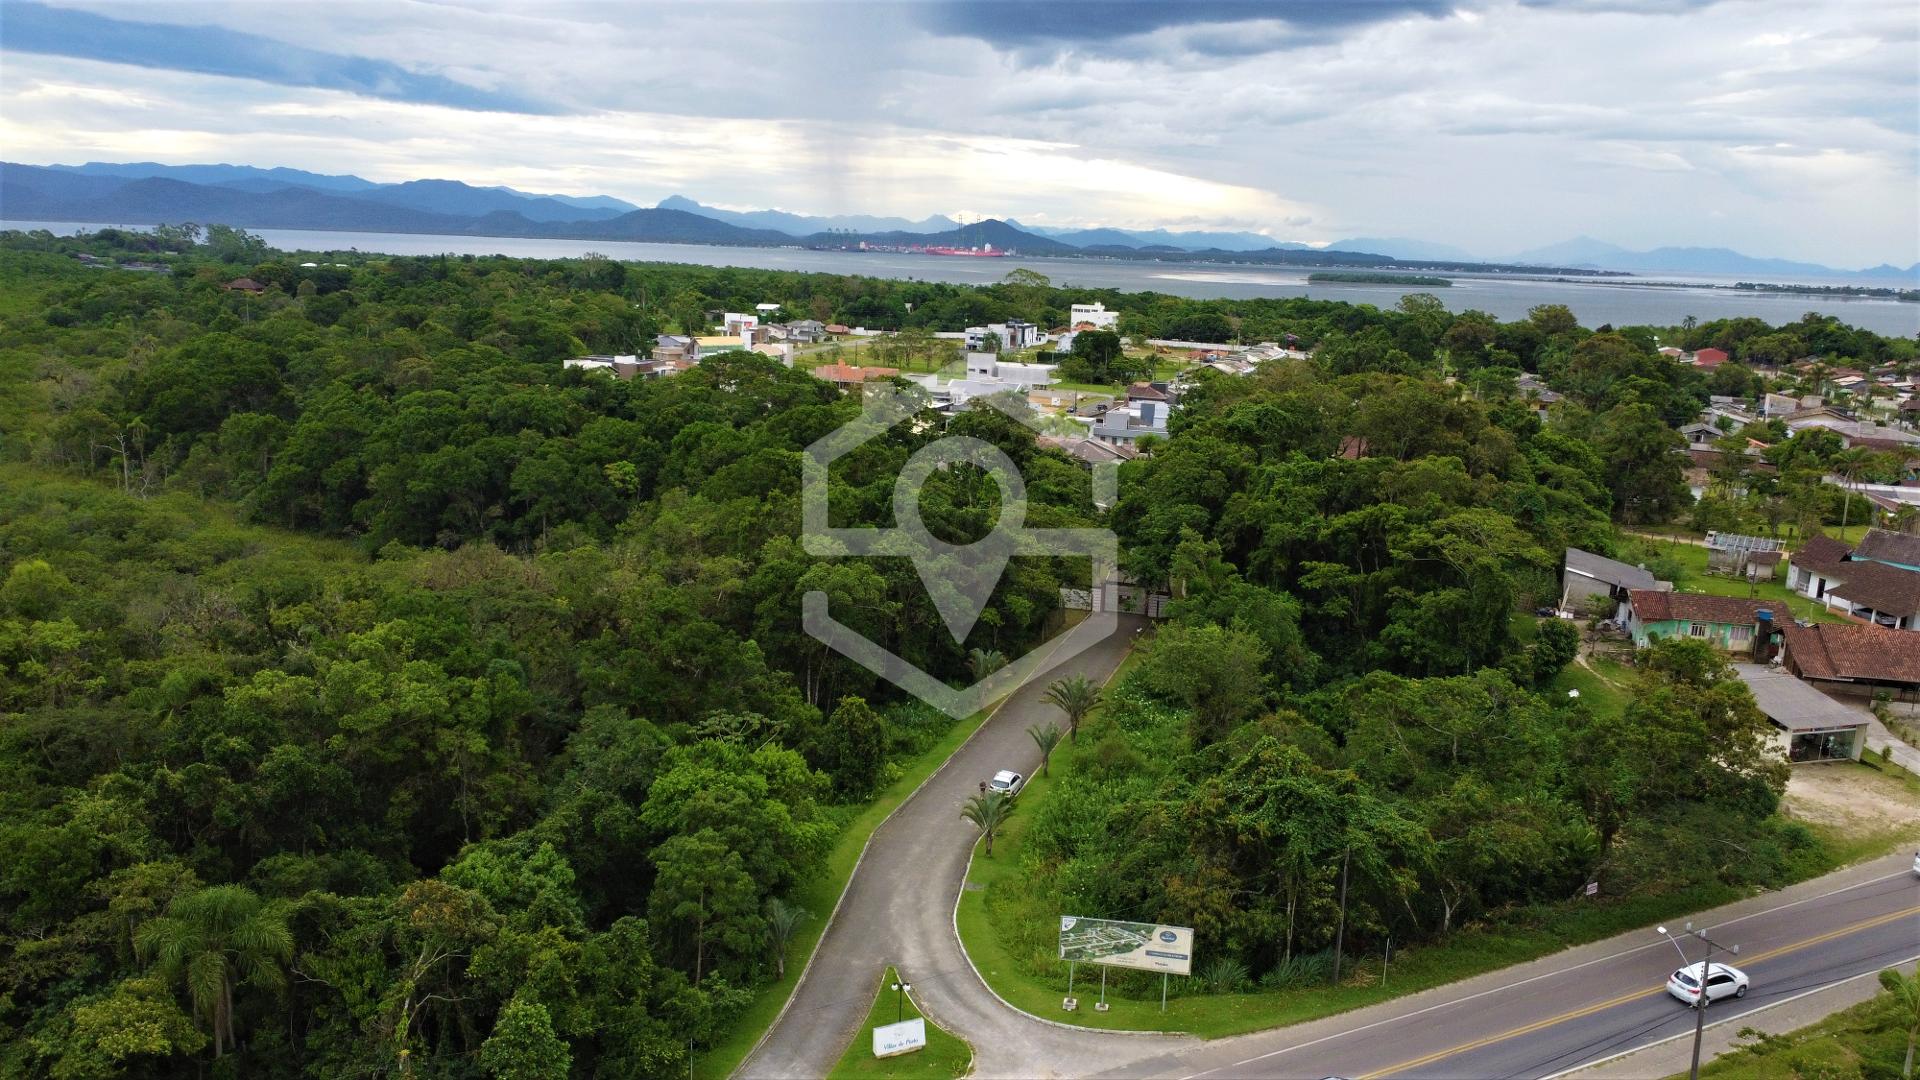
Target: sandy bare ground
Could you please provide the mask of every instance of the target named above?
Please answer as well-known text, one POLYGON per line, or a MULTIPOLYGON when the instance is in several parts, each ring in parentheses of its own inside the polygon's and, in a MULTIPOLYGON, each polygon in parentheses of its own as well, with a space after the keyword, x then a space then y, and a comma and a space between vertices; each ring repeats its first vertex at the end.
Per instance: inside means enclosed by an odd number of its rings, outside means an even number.
POLYGON ((1788 815, 1813 824, 1836 827, 1850 836, 1864 836, 1898 830, 1920 833, 1920 795, 1896 775, 1861 766, 1836 763, 1797 765, 1791 774, 1782 807, 1788 815))

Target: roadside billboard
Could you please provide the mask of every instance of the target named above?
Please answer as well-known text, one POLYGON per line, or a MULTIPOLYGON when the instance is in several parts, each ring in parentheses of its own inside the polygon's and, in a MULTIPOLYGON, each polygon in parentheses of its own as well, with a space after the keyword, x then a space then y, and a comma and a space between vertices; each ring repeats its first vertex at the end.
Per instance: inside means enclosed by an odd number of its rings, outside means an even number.
POLYGON ((1061 916, 1059 935, 1059 956, 1063 960, 1185 975, 1190 975, 1194 932, 1191 928, 1132 922, 1061 916))

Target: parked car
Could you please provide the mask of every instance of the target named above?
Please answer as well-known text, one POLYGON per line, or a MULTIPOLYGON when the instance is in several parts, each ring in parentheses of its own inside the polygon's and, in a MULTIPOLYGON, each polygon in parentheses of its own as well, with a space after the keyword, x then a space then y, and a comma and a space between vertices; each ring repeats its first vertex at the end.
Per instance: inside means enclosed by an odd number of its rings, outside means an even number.
POLYGON ((998 771, 988 785, 988 790, 1000 792, 1010 797, 1017 795, 1024 783, 1024 778, 1021 774, 1008 770, 998 771))
MULTIPOLYGON (((1740 970, 1727 965, 1712 963, 1706 975, 1708 1003, 1726 998, 1742 998, 1748 993, 1749 977, 1740 970)), ((1691 1006, 1697 1006, 1700 998, 1700 980, 1703 964, 1694 964, 1675 971, 1667 982, 1667 991, 1678 1000, 1691 1006)))

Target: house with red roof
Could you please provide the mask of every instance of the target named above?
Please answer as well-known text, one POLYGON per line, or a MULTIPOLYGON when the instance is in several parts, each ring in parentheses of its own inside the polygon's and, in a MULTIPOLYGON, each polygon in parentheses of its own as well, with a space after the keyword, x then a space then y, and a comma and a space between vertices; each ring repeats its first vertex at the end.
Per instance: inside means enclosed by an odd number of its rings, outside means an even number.
POLYGON ((1658 638, 1683 637, 1705 641, 1721 651, 1766 659, 1781 620, 1774 617, 1780 605, 1762 601, 1714 595, 1631 588, 1627 594, 1624 624, 1636 647, 1646 647, 1658 638))
POLYGON ((1871 698, 1876 689, 1886 689, 1908 696, 1920 693, 1920 636, 1869 624, 1815 624, 1803 627, 1791 623, 1784 628, 1782 661, 1787 669, 1795 675, 1828 692, 1871 698))
POLYGON ((1695 367, 1711 368, 1727 362, 1731 357, 1726 351, 1710 347, 1697 350, 1693 353, 1693 363, 1695 367))

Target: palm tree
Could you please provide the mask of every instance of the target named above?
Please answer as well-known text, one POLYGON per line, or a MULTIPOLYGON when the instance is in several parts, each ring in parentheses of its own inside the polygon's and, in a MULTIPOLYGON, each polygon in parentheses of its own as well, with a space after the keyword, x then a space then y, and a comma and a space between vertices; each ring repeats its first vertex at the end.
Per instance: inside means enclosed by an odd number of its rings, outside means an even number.
POLYGON ((776 965, 777 978, 784 978, 785 959, 791 939, 799 924, 811 915, 805 908, 787 904, 778 897, 769 897, 766 907, 766 943, 776 965))
POLYGON ((1062 736, 1060 728, 1054 724, 1041 725, 1035 724, 1027 730, 1041 751, 1043 776, 1048 775, 1048 771, 1050 755, 1057 746, 1062 736))
POLYGON ((969 655, 968 664, 977 683, 1006 665, 1008 659, 999 650, 974 648, 969 655))
POLYGON ((992 856, 993 844, 996 833, 1010 815, 1012 808, 1011 798, 1005 792, 989 790, 970 797, 962 809, 962 817, 975 825, 985 834, 985 852, 988 857, 992 856))
POLYGON ((1048 687, 1043 700, 1059 708, 1066 714, 1070 736, 1076 743, 1079 723, 1101 705, 1102 690, 1081 675, 1057 681, 1048 687))
POLYGON ((1845 497, 1843 502, 1842 539, 1844 540, 1846 527, 1850 519, 1850 505, 1854 487, 1858 481, 1859 475, 1873 464, 1874 455, 1867 449, 1857 447, 1841 451, 1833 457, 1831 464, 1842 478, 1845 497))
POLYGON ((185 981, 195 1011, 212 1029, 216 1059, 235 1045, 233 991, 236 983, 276 992, 285 984, 280 968, 291 956, 293 945, 285 903, 265 900, 242 885, 208 887, 172 900, 166 915, 144 922, 133 935, 136 951, 142 960, 151 960, 166 982, 185 981))
POLYGON ((1897 1006, 1897 1015, 1907 1028, 1907 1043, 1905 1060, 1902 1071, 1903 1080, 1911 1080, 1914 1074, 1916 1042, 1920 1042, 1920 973, 1910 976, 1903 975, 1895 969, 1886 969, 1879 973, 1880 984, 1892 994, 1897 1006))

